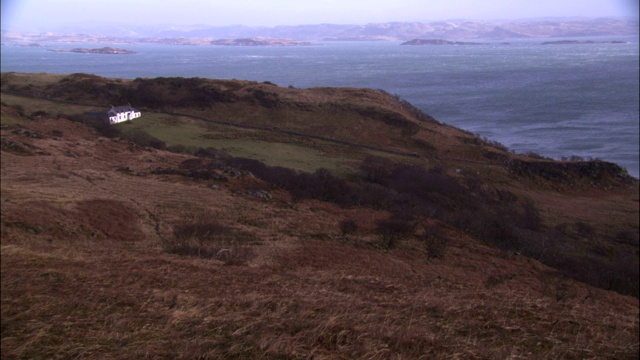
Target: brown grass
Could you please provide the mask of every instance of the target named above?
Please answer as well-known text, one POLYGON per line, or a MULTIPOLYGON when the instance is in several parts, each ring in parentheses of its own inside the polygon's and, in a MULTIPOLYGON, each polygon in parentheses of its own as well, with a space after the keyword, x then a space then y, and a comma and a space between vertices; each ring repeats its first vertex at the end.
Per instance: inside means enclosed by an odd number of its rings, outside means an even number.
POLYGON ((287 194, 275 191, 271 202, 254 198, 241 191, 248 179, 232 179, 214 191, 206 183, 171 175, 150 175, 150 170, 157 166, 176 167, 189 156, 129 146, 125 141, 100 138, 84 128, 65 119, 20 120, 23 127, 46 134, 58 129, 63 137, 22 138, 3 128, 2 137, 28 142, 50 154, 28 156, 2 151, 2 234, 0 251, 2 271, 2 357, 10 359, 55 358, 244 358, 410 359, 469 358, 586 358, 635 359, 638 355, 638 300, 565 279, 534 260, 492 249, 453 229, 446 228, 447 250, 441 258, 428 258, 424 244, 409 239, 390 251, 377 248, 376 221, 388 218, 389 214, 368 209, 345 209, 318 201, 304 201, 292 206, 287 194), (249 234, 252 256, 237 264, 222 258, 205 259, 164 252, 163 241, 174 235, 175 226, 200 219, 206 219, 224 225, 235 234, 249 234), (338 223, 351 218, 359 228, 344 239, 338 223))

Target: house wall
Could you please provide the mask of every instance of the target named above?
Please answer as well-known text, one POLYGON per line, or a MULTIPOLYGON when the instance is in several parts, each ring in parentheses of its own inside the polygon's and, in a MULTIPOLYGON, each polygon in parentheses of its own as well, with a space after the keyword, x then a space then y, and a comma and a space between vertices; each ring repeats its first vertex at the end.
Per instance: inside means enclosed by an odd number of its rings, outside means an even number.
POLYGON ((129 111, 125 111, 127 112, 122 112, 118 113, 114 116, 110 116, 109 119, 110 124, 114 124, 141 117, 141 112, 129 111))

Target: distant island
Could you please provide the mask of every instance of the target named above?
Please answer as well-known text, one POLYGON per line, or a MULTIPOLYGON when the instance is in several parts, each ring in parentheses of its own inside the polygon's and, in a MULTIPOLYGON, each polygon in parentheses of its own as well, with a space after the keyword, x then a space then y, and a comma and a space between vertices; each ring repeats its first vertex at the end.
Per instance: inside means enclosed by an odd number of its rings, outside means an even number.
POLYGON ((604 44, 624 44, 627 42, 618 40, 610 41, 590 41, 568 40, 560 40, 558 41, 553 41, 543 42, 542 45, 557 45, 578 44, 597 44, 595 43, 604 44))
POLYGON ((108 47, 101 48, 97 48, 93 49, 85 48, 63 49, 54 49, 48 50, 55 52, 67 52, 80 53, 103 54, 135 54, 136 52, 128 50, 118 48, 108 47))
POLYGON ((442 39, 414 39, 403 43, 400 45, 486 45, 486 43, 468 42, 454 41, 450 41, 442 39))
POLYGON ((314 44, 306 41, 299 41, 290 39, 258 37, 253 37, 249 38, 224 38, 220 39, 204 38, 166 38, 146 39, 141 42, 172 45, 191 45, 204 46, 208 45, 221 46, 309 46, 314 44))
POLYGON ((290 39, 284 39, 262 38, 240 38, 236 39, 220 39, 211 41, 210 45, 237 46, 307 46, 314 45, 310 42, 292 40, 290 39))

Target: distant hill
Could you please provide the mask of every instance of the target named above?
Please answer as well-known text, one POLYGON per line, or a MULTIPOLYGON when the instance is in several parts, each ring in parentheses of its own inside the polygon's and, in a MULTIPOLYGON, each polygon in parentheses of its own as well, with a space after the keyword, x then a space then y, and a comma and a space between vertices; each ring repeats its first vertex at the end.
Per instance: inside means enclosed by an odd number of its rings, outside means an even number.
MULTIPOLYGON (((323 40, 344 41, 365 41, 384 40, 405 41, 418 38, 467 39, 547 38, 560 37, 603 36, 638 35, 638 21, 618 18, 578 19, 565 19, 505 21, 483 21, 457 20, 433 22, 394 22, 359 25, 322 24, 266 27, 234 26, 215 26, 197 25, 189 27, 166 26, 162 27, 145 27, 128 24, 106 27, 62 28, 44 35, 27 35, 6 31, 2 32, 2 42, 39 41, 56 41, 56 36, 67 34, 95 34, 107 38, 102 40, 119 41, 129 40, 142 41, 147 39, 182 38, 203 38, 220 39, 253 38, 260 37, 278 39, 289 39, 299 41, 319 41, 323 40)), ((87 41, 101 40, 91 36, 87 41)))

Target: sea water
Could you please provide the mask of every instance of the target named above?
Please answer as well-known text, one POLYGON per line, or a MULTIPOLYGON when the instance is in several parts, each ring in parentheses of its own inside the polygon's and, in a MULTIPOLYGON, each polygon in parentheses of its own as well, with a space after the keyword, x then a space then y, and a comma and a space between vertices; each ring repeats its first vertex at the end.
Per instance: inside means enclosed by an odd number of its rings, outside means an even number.
POLYGON ((544 45, 542 39, 509 40, 505 43, 496 41, 483 45, 449 46, 403 46, 398 42, 320 42, 312 46, 290 47, 242 47, 141 44, 112 45, 108 44, 83 44, 82 47, 116 46, 137 52, 129 55, 85 54, 47 51, 56 48, 75 48, 78 44, 45 44, 41 47, 2 46, 1 71, 66 73, 85 72, 107 77, 125 78, 175 76, 268 81, 284 86, 303 88, 322 86, 339 87, 366 87, 385 90, 410 102, 439 121, 464 129, 505 145, 515 152, 532 152, 552 158, 575 155, 585 158, 598 158, 620 164, 637 178, 639 174, 639 50, 637 37, 596 38, 576 39, 595 43, 544 45), (625 43, 610 43, 620 39, 625 43))

